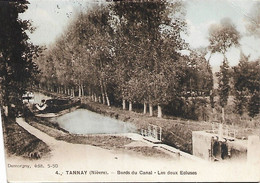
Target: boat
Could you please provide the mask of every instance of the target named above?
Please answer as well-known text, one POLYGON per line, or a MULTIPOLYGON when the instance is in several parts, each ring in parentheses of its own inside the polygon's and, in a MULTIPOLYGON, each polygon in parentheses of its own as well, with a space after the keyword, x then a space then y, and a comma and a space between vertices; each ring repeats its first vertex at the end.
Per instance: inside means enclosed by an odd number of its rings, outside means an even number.
POLYGON ((22 96, 23 103, 27 103, 31 102, 31 104, 34 100, 34 94, 32 92, 26 91, 28 92, 25 92, 22 96))
POLYGON ((34 108, 35 112, 44 113, 55 113, 72 107, 80 105, 80 100, 76 101, 71 100, 67 99, 50 99, 46 100, 42 100, 40 104, 37 103, 33 105, 36 107, 34 108))

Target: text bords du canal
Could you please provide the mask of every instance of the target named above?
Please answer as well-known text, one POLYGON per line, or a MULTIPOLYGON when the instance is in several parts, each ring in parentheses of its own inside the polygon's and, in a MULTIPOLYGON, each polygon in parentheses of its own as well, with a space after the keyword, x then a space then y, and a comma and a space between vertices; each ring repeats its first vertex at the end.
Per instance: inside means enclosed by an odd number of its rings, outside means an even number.
POLYGON ((141 171, 117 171, 117 175, 138 175, 136 174, 141 175, 197 175, 197 172, 195 171, 145 171, 139 170, 141 171))

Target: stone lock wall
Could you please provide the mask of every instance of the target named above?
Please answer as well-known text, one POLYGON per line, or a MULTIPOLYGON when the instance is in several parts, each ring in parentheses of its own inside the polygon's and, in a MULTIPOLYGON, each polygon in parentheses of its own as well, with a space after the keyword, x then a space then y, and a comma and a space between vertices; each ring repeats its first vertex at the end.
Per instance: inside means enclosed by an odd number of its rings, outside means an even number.
POLYGON ((260 140, 259 136, 249 136, 248 140, 247 155, 247 163, 250 165, 255 165, 259 167, 260 169, 260 140))
POLYGON ((192 139, 193 155, 194 155, 203 159, 207 160, 211 160, 210 153, 211 155, 211 140, 213 136, 213 135, 204 131, 193 131, 192 134, 192 139))

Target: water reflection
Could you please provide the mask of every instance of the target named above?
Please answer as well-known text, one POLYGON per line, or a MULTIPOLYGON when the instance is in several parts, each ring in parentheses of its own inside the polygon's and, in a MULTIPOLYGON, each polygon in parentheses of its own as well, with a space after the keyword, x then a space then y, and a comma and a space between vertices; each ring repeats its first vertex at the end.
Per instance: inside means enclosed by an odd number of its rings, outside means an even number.
POLYGON ((107 117, 101 115, 90 111, 85 109, 79 109, 75 111, 56 118, 52 120, 57 121, 61 128, 62 128, 74 134, 102 134, 125 133, 136 132, 136 127, 132 124, 107 117))

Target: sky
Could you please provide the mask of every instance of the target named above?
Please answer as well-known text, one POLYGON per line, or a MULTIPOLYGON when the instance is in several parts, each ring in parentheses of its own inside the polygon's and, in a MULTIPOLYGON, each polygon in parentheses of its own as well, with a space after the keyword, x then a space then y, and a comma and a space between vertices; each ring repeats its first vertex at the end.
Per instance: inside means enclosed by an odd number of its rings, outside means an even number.
MULTIPOLYGON (((206 47, 209 45, 208 36, 208 29, 212 24, 219 23, 222 18, 230 18, 237 28, 237 30, 241 33, 242 37, 240 41, 241 48, 232 48, 228 51, 227 56, 230 66, 238 65, 241 49, 246 55, 250 55, 250 60, 254 60, 260 57, 260 40, 252 35, 249 35, 246 29, 246 17, 247 17, 256 0, 185 0, 185 4, 187 11, 186 20, 189 34, 184 36, 185 40, 189 43, 192 48, 206 47)), ((66 28, 66 27, 76 16, 79 11, 87 11, 93 4, 97 4, 101 2, 90 0, 29 0, 30 4, 26 12, 19 16, 23 19, 28 19, 32 21, 35 28, 36 26, 36 31, 29 36, 31 40, 34 44, 45 45, 49 45, 55 42, 56 38, 58 38, 66 28)), ((210 62, 213 67, 217 67, 222 63, 223 57, 222 55, 216 53, 211 56, 210 62)), ((205 56, 208 60, 209 54, 205 56)))

